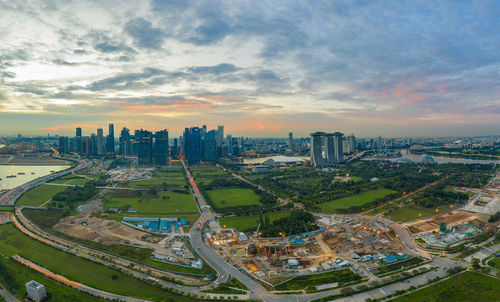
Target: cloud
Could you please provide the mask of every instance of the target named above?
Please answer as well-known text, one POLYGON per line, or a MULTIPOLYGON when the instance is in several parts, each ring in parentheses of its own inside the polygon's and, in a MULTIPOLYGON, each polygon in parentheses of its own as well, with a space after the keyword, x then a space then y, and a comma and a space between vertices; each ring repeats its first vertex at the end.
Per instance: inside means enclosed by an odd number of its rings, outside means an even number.
POLYGON ((142 18, 136 18, 131 20, 126 23, 124 28, 126 33, 128 33, 134 40, 134 44, 139 47, 143 48, 156 49, 161 49, 165 36, 164 32, 158 28, 153 28, 151 22, 142 18))

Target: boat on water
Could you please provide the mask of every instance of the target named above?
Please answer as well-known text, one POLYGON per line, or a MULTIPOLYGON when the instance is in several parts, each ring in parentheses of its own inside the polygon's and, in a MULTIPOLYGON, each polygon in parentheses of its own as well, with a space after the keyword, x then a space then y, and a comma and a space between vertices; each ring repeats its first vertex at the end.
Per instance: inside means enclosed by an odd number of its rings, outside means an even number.
POLYGON ((55 173, 55 171, 53 170, 51 170, 50 173, 55 173))
POLYGON ((10 175, 6 176, 6 178, 14 178, 18 176, 15 175, 10 175))
POLYGON ((34 173, 36 172, 31 172, 32 175, 36 174, 34 173))
POLYGON ((25 172, 18 172, 17 175, 25 175, 25 172))

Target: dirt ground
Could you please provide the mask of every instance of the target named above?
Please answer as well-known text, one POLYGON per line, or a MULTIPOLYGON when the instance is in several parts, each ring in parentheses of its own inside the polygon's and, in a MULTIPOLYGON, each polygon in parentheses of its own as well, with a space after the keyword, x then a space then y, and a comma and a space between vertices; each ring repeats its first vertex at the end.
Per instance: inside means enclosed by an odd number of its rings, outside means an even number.
POLYGON ((67 234, 74 237, 92 241, 107 245, 111 245, 121 243, 129 243, 142 245, 146 242, 156 242, 160 240, 147 233, 140 231, 116 221, 100 219, 100 218, 93 217, 89 214, 83 213, 78 215, 63 218, 53 227, 56 231, 67 234))
POLYGON ((444 214, 434 215, 433 217, 419 220, 409 223, 408 224, 409 229, 414 233, 426 232, 439 230, 439 226, 440 222, 446 222, 449 227, 462 224, 475 219, 483 221, 488 218, 484 215, 464 211, 456 210, 444 214))

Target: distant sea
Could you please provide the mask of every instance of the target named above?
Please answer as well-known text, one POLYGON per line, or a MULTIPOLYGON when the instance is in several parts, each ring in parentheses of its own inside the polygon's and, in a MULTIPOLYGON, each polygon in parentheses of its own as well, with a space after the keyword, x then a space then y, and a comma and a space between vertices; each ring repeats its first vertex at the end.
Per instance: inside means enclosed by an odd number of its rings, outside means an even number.
POLYGON ((14 188, 37 178, 45 176, 51 173, 50 171, 60 171, 71 167, 67 165, 65 166, 58 165, 56 166, 38 166, 10 165, 0 165, 0 190, 5 190, 14 188), (11 178, 6 178, 10 175, 14 175, 17 177, 11 178), (18 175, 18 173, 24 173, 24 175, 18 175))

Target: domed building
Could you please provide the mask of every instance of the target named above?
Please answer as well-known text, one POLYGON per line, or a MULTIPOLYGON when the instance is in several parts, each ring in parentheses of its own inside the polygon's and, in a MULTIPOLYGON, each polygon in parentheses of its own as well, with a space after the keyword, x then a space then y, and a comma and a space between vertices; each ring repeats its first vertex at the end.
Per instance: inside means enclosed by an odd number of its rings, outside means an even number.
POLYGON ((411 159, 403 157, 402 157, 395 159, 394 162, 401 163, 413 163, 413 161, 411 159))
POLYGON ((422 157, 420 161, 423 164, 435 164, 436 162, 433 158, 433 157, 429 155, 426 155, 422 157))

